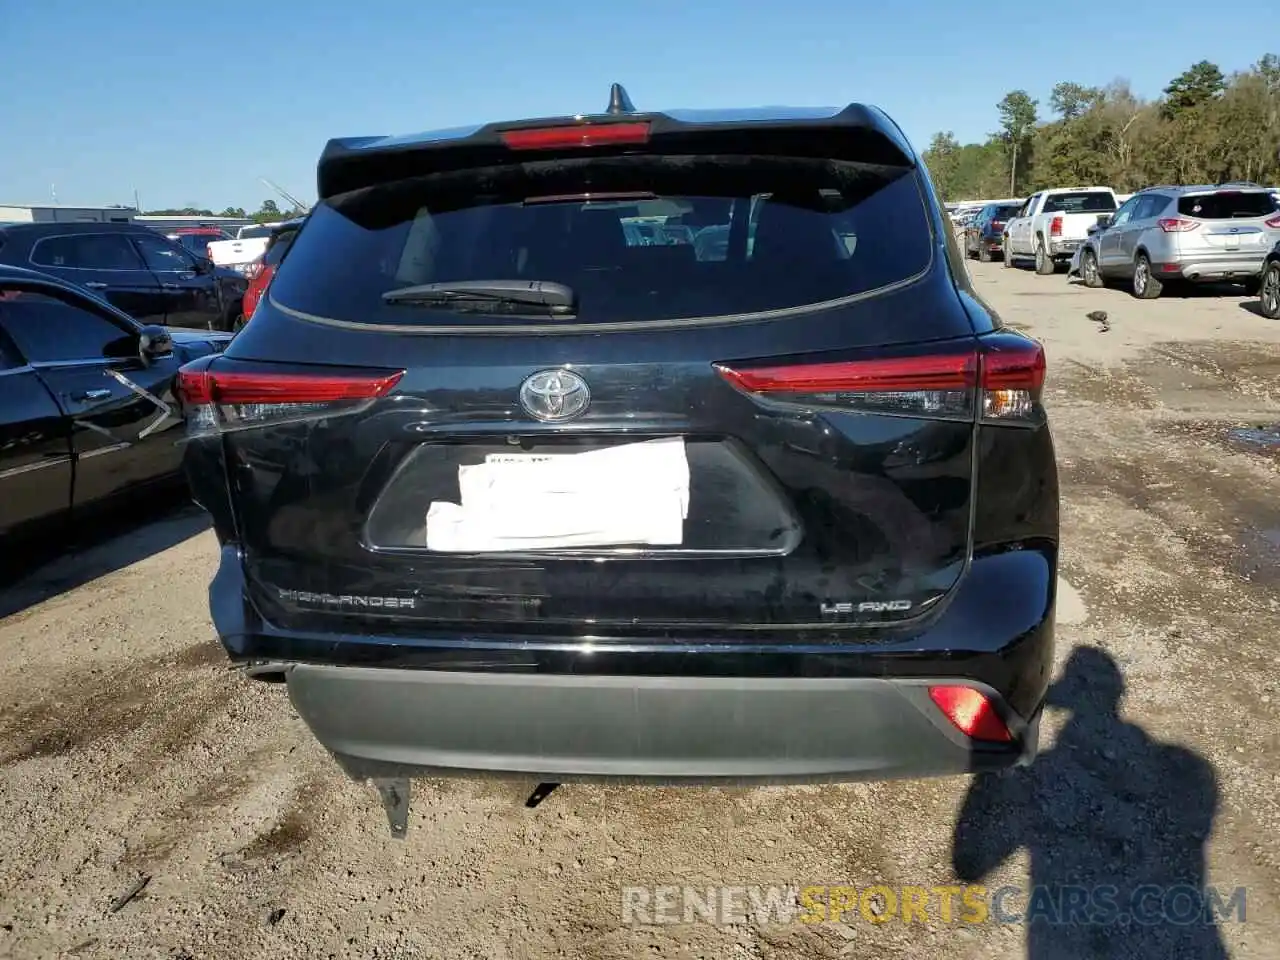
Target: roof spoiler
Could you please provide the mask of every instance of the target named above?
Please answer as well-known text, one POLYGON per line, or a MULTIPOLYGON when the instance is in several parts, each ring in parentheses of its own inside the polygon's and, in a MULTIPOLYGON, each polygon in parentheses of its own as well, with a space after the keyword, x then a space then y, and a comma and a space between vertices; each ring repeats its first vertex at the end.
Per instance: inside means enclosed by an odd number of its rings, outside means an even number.
MULTIPOLYGON (((515 131, 573 127, 596 128, 621 123, 646 126, 647 150, 668 148, 681 152, 748 152, 783 156, 856 159, 867 163, 898 167, 917 165, 919 159, 896 123, 876 107, 858 103, 827 109, 773 107, 734 111, 692 111, 638 112, 621 84, 613 84, 606 113, 592 116, 559 117, 496 123, 405 137, 372 136, 331 139, 325 147, 316 170, 319 200, 390 181, 467 168, 505 165, 529 160, 529 151, 513 151, 502 136, 515 131)), ((636 150, 636 143, 600 141, 588 147, 592 155, 621 155, 636 150)), ((584 136, 582 144, 541 151, 540 158, 579 156, 592 138, 584 136)))

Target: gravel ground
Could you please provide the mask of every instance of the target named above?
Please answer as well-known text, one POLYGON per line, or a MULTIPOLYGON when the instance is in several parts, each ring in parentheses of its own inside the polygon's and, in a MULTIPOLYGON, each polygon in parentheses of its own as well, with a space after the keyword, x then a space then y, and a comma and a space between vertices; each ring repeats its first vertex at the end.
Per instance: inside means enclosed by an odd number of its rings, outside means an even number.
POLYGON ((995 264, 972 266, 976 286, 1009 322, 1046 341, 1050 365, 1049 400, 1064 480, 1064 592, 1058 636, 1059 675, 1036 766, 1005 777, 839 786, 729 790, 565 786, 534 812, 520 805, 531 783, 418 782, 407 841, 392 841, 372 790, 346 781, 292 712, 282 688, 248 682, 228 669, 207 617, 205 588, 215 566, 215 540, 191 510, 37 571, 0 597, 0 791, 0 956, 114 958, 588 958, 1027 957, 1279 957, 1280 749, 1275 639, 1280 633, 1280 453, 1231 431, 1280 423, 1280 331, 1236 295, 1202 295, 1146 302, 995 264), (840 922, 624 925, 621 888, 633 885, 949 885, 959 880, 999 885, 1193 882, 1247 890, 1247 922, 1114 928, 945 922, 932 907, 929 921, 871 923, 856 909, 840 922), (1110 330, 1085 316, 1106 309, 1110 330))

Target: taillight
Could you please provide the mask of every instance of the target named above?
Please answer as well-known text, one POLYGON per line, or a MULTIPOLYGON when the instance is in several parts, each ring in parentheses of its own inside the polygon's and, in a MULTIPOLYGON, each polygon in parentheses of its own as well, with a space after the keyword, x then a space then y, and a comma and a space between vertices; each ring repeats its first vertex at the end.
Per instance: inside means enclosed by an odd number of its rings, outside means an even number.
POLYGON ((981 355, 980 384, 982 399, 981 417, 988 422, 1036 422, 1046 371, 1046 361, 1042 346, 1037 341, 1019 339, 1015 340, 994 340, 986 345, 981 355))
POLYGON ((1264 221, 1265 225, 1269 228, 1276 229, 1280 229, 1280 214, 1264 221))
POLYGON ((1198 221, 1179 218, 1162 218, 1157 221, 1158 226, 1166 233, 1179 232, 1187 232, 1196 229, 1200 225, 1198 221))
POLYGON ((1050 229, 1050 236, 1060 236, 1062 232, 1063 218, 1060 216, 1056 216, 1051 220, 1050 229))
POLYGON ((500 136, 506 146, 514 150, 530 150, 586 147, 625 144, 644 144, 649 140, 650 124, 645 123, 583 123, 553 127, 503 131, 500 136))
POLYGON ((938 685, 929 687, 930 698, 954 726, 971 739, 992 742, 1011 742, 1012 735, 989 699, 981 692, 973 688, 959 685, 938 685))
POLYGON ((759 367, 716 364, 719 374, 741 391, 769 404, 947 419, 972 419, 975 414, 975 397, 980 393, 980 418, 993 423, 1036 423, 1046 368, 1043 350, 1036 341, 998 337, 986 342, 980 350, 841 362, 759 367))
POLYGON ((991 229, 998 229, 1004 226, 1004 222, 997 220, 992 220, 989 225, 991 229))
POLYGON ((195 369, 181 368, 177 374, 174 391, 183 404, 188 436, 203 436, 304 420, 320 419, 358 412, 390 392, 403 376, 403 371, 329 371, 303 374, 250 371, 211 370, 198 361, 195 369))

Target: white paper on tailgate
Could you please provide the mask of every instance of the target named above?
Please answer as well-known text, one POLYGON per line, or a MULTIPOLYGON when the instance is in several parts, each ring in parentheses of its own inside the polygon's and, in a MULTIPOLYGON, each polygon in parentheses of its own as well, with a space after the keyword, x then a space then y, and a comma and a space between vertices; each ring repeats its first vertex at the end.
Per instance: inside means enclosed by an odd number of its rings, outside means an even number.
POLYGON ((427 547, 440 552, 481 552, 624 545, 680 545, 689 503, 689 467, 682 437, 640 442, 573 454, 489 454, 483 463, 459 467, 460 503, 433 502, 427 513, 427 547))

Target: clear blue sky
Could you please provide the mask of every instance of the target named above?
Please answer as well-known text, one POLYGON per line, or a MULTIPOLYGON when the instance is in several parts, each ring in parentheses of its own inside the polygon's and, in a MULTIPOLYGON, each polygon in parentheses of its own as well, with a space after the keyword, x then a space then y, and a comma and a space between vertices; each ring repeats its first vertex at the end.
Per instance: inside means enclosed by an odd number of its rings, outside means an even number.
POLYGON ((266 176, 307 202, 314 198, 314 161, 329 136, 392 134, 484 121, 598 111, 605 105, 610 81, 623 81, 639 108, 877 103, 895 117, 921 149, 935 130, 952 129, 962 141, 978 139, 996 127, 995 104, 1008 89, 1023 87, 1043 103, 1058 79, 1099 85, 1124 75, 1140 95, 1155 96, 1170 78, 1200 58, 1214 60, 1227 72, 1244 68, 1280 42, 1265 30, 1207 28, 1206 7, 1190 0, 1135 0, 1126 4, 1049 4, 944 0, 878 4, 855 0, 708 0, 636 0, 632 2, 474 0, 273 0, 227 3, 216 0, 0 0, 0 203, 48 202, 52 183, 63 204, 130 203, 136 187, 145 207, 257 205, 272 195, 257 179, 266 176), (1132 43, 1133 24, 1141 24, 1142 43, 1132 43))

